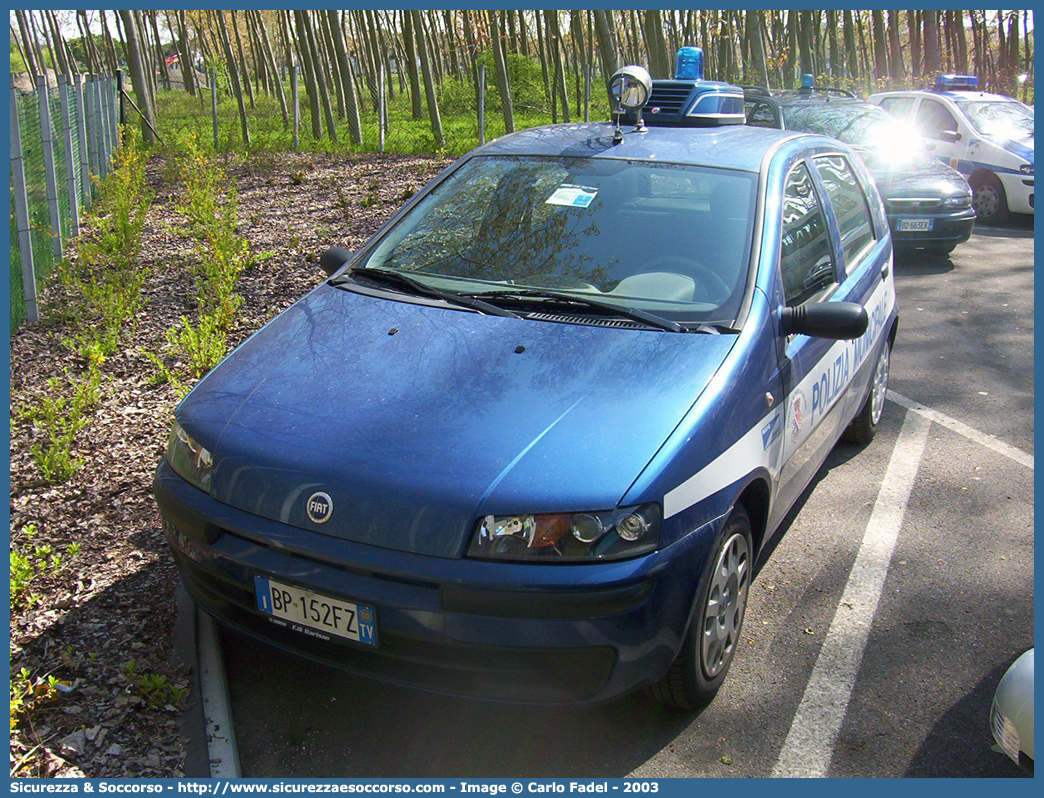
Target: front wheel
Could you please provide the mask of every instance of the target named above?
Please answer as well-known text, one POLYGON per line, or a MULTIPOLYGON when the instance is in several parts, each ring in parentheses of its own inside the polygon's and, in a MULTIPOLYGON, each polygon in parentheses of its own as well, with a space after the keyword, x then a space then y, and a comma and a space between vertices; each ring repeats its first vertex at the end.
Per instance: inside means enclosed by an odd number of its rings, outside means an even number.
POLYGON ((990 225, 1000 225, 1007 221, 1009 211, 1004 188, 999 179, 992 173, 986 173, 973 178, 971 182, 973 193, 973 207, 979 222, 990 225))
POLYGON ((882 350, 878 360, 869 394, 859 413, 846 429, 842 436, 845 441, 860 444, 868 444, 873 438, 882 415, 887 392, 890 364, 891 342, 886 338, 882 346, 882 350))
POLYGON ((752 533, 749 517, 742 505, 736 505, 725 523, 701 580, 691 622, 680 651, 665 677, 649 690, 652 697, 662 703, 685 709, 695 709, 706 705, 713 699, 726 676, 735 653, 744 616, 752 573, 753 557, 752 533))

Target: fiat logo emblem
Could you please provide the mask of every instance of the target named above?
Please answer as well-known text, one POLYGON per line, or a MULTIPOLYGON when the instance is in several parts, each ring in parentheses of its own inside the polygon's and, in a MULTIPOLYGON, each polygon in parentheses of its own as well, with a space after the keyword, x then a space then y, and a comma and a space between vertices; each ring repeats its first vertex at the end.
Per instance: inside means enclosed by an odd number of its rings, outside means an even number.
POLYGON ((311 521, 317 524, 325 523, 331 517, 333 509, 333 502, 331 497, 325 492, 316 492, 309 497, 306 504, 306 511, 308 516, 311 521))

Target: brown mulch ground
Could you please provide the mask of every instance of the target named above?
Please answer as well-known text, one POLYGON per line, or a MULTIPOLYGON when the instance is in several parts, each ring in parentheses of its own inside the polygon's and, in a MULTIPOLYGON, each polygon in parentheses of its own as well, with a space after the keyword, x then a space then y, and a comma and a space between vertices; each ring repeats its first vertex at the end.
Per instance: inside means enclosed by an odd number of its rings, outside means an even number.
MULTIPOLYGON (((84 369, 60 342, 76 328, 60 285, 52 281, 41 296, 44 321, 35 328, 21 328, 11 339, 11 545, 26 555, 46 545, 63 556, 60 566, 41 569, 30 583, 31 606, 23 599, 11 612, 11 678, 25 667, 34 678, 51 674, 69 686, 55 701, 40 702, 12 732, 11 769, 21 776, 180 777, 186 753, 178 722, 185 703, 171 691, 150 692, 142 678, 165 679, 166 688, 185 688, 189 679, 171 663, 177 575, 165 544, 151 490, 152 473, 164 449, 176 399, 169 385, 152 385, 153 365, 140 351, 161 352, 166 330, 195 313, 193 284, 187 265, 195 256, 192 243, 178 231, 186 222, 175 209, 180 190, 173 166, 154 156, 149 165, 149 188, 156 193, 144 233, 141 268, 150 272, 136 326, 125 331, 123 349, 104 363, 101 401, 75 450, 87 463, 68 483, 46 486, 29 454, 37 431, 17 413, 47 393, 47 379, 84 369), (68 552, 74 542, 81 547, 75 557, 68 552)), ((240 230, 261 262, 243 274, 238 290, 245 300, 230 343, 236 344, 323 279, 315 261, 326 246, 358 247, 404 201, 448 163, 443 159, 417 157, 341 156, 285 153, 224 160, 222 166, 238 185, 240 230)))

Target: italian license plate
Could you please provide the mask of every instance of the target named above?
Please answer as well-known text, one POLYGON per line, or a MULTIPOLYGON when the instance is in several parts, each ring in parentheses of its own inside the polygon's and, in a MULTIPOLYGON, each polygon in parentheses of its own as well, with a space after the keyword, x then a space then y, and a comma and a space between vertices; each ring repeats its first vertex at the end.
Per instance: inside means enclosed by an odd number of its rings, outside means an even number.
POLYGON ((900 219, 897 228, 899 232, 920 232, 931 231, 933 228, 933 219, 900 219))
POLYGON ((334 635, 361 643, 376 646, 376 622, 374 608, 334 598, 255 575, 255 593, 258 610, 273 617, 287 622, 295 631, 323 638, 334 635))

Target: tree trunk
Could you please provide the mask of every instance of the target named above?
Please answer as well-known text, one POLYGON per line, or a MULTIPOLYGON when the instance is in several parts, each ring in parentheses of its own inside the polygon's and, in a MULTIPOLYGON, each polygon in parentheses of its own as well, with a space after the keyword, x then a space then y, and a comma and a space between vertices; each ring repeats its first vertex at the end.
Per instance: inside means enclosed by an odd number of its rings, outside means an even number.
MULTIPOLYGON (((231 17, 236 46, 236 52, 238 53, 240 74, 242 83, 245 87, 251 109, 256 109, 255 98, 250 79, 248 70, 248 66, 243 47, 237 19, 236 11, 232 9, 229 13, 231 17)), ((218 11, 219 17, 223 20, 223 12, 218 11)))
POLYGON ((16 9, 15 13, 20 35, 22 42, 23 55, 28 73, 34 80, 35 86, 35 77, 46 74, 42 71, 43 65, 38 61, 35 50, 30 46, 30 29, 25 15, 25 11, 16 9))
POLYGON ((293 10, 296 33, 295 41, 297 45, 305 80, 306 92, 309 102, 312 135, 317 140, 322 138, 322 125, 317 73, 307 38, 307 23, 306 12, 299 10, 293 10))
POLYGON ((919 11, 913 10, 907 11, 907 21, 908 39, 910 44, 911 76, 915 81, 921 76, 921 42, 920 33, 921 29, 919 11))
POLYGON ((549 53, 554 62, 553 91, 561 104, 563 121, 567 123, 571 121, 570 111, 565 82, 565 76, 561 43, 561 36, 558 21, 558 10, 545 10, 545 26, 547 33, 549 53))
POLYGON ((926 10, 921 11, 922 16, 924 33, 924 51, 925 73, 933 82, 936 74, 940 69, 940 53, 939 48, 937 10, 926 10))
POLYGON ((755 10, 746 12, 746 35, 755 73, 761 84, 767 87, 769 82, 766 59, 761 34, 763 12, 755 10))
POLYGON ((268 69, 271 74, 271 81, 274 87, 280 106, 284 127, 290 124, 290 111, 285 97, 282 83, 269 36, 262 15, 257 11, 256 23, 257 21, 258 34, 268 69))
POLYGON ((325 45, 325 50, 329 55, 329 61, 331 77, 331 88, 337 103, 337 119, 345 119, 347 114, 346 102, 340 72, 340 63, 336 55, 335 48, 329 23, 329 16, 319 11, 317 20, 322 38, 325 45))
POLYGON ((598 43, 599 55, 609 103, 612 107, 612 96, 609 90, 609 82, 612 76, 619 68, 618 48, 608 24, 606 10, 593 10, 594 18, 595 33, 598 43))
POLYGON ((894 10, 888 10, 887 15, 887 33, 889 44, 889 66, 890 76, 895 79, 903 78, 905 72, 901 49, 899 12, 894 10))
POLYGON ((421 67, 422 76, 436 150, 445 150, 445 141, 428 53, 428 49, 424 37, 420 11, 411 9, 413 24, 421 67))
POLYGON ((144 117, 141 122, 142 140, 147 146, 154 141, 155 116, 147 86, 142 56, 139 47, 132 15, 138 12, 123 10, 116 12, 122 17, 127 36, 126 51, 132 86, 138 101, 138 105, 144 117))
POLYGON ((501 100, 506 133, 514 132, 513 106, 511 98, 509 77, 500 39, 499 22, 496 11, 490 11, 491 22, 490 27, 497 83, 501 100))
POLYGON ((219 10, 216 14, 216 28, 219 35, 227 66, 230 84, 236 100, 241 124, 241 130, 245 148, 250 148, 250 138, 248 121, 239 71, 233 50, 229 33, 224 18, 223 12, 219 10))
POLYGON ((658 10, 646 10, 644 17, 644 24, 643 29, 649 55, 650 73, 653 78, 666 79, 671 77, 669 59, 663 29, 662 11, 658 10))
POLYGON ((361 122, 359 104, 354 82, 351 65, 343 35, 343 26, 336 10, 327 10, 326 13, 336 56, 338 60, 343 93, 345 98, 350 140, 357 145, 361 145, 362 141, 361 122))
POLYGON ((406 65, 409 79, 411 98, 412 116, 415 121, 421 120, 423 116, 423 104, 421 96, 420 81, 418 72, 412 14, 407 11, 403 15, 403 39, 407 61, 406 65))

